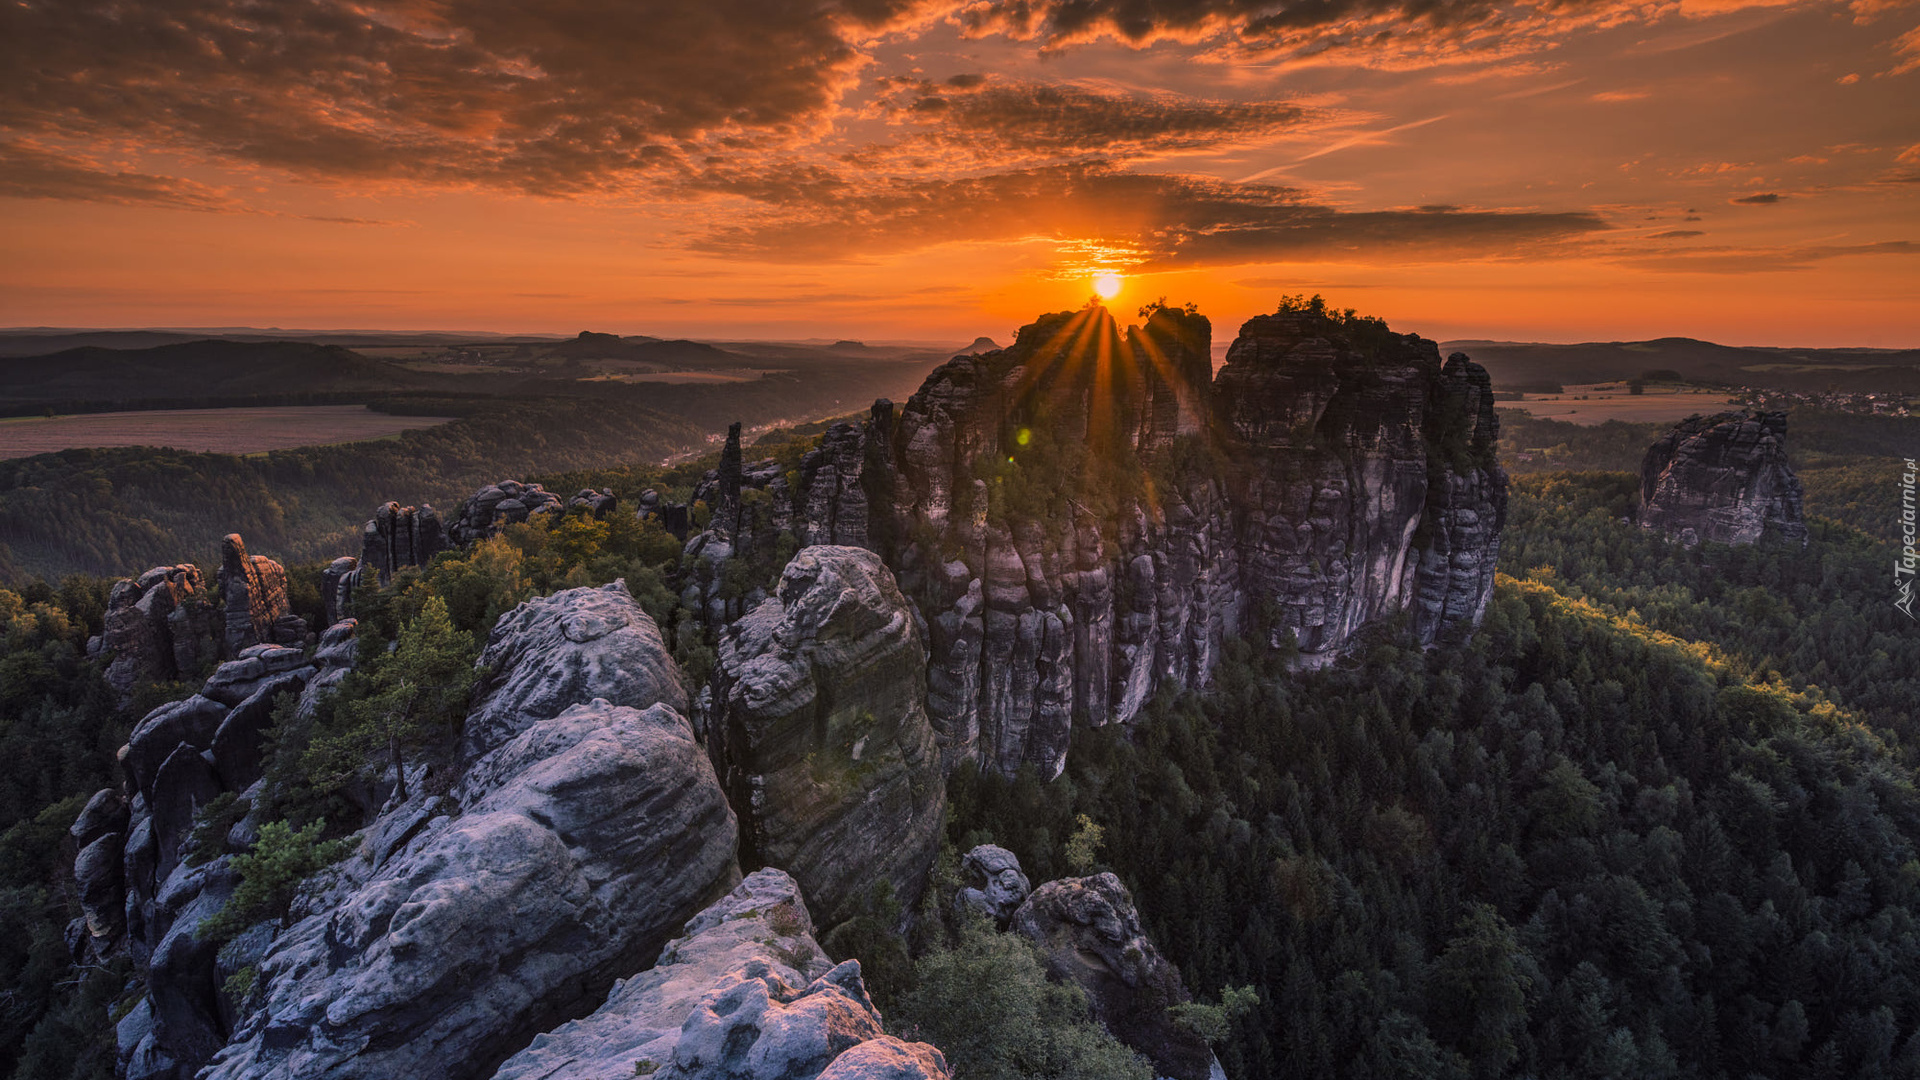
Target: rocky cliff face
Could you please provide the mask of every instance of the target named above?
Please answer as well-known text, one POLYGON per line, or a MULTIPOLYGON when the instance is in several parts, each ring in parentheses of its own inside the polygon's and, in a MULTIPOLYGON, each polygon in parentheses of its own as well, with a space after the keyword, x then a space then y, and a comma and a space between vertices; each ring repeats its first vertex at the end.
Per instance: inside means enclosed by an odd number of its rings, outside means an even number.
POLYGON ((949 1075, 942 1054, 933 1047, 887 1037, 859 975, 858 961, 835 965, 820 951, 803 894, 789 875, 771 868, 756 871, 726 896, 693 918, 649 970, 617 984, 597 1012, 543 1034, 501 1066, 494 1080, 606 1080, 643 1075, 684 1080, 696 1077, 812 1078, 942 1080, 949 1075))
POLYGON ((234 1017, 220 995, 215 946, 195 933, 202 921, 221 908, 237 882, 223 855, 251 844, 253 823, 242 818, 226 836, 205 836, 194 859, 193 830, 201 811, 225 794, 247 801, 261 775, 264 743, 276 697, 301 692, 326 671, 351 660, 353 624, 330 628, 318 662, 299 649, 268 644, 252 645, 214 671, 196 695, 155 709, 138 723, 119 755, 126 786, 97 793, 74 828, 76 840, 85 842, 74 868, 86 919, 71 943, 78 956, 103 956, 123 949, 145 976, 149 996, 120 1027, 125 1074, 141 1080, 190 1076, 222 1043, 234 1017))
POLYGON ((137 577, 116 582, 109 594, 101 644, 111 659, 105 672, 106 681, 124 696, 140 681, 170 682, 195 672, 206 662, 220 654, 222 621, 198 567, 187 564, 171 567, 156 567, 137 577))
POLYGON ((1080 985, 1086 991, 1094 1014, 1117 1039, 1150 1059, 1158 1076, 1182 1080, 1207 1080, 1219 1069, 1204 1039, 1174 1022, 1167 1008, 1190 1000, 1177 971, 1159 952, 1144 930, 1129 892, 1113 873, 1051 881, 1034 890, 1012 915, 1012 928, 1040 947, 1051 976, 1080 985))
MULTIPOLYGON (((1325 661, 1368 623, 1403 613, 1421 642, 1478 619, 1489 597, 1505 506, 1505 476, 1492 459, 1497 430, 1487 374, 1460 354, 1443 364, 1434 343, 1369 322, 1295 311, 1248 321, 1217 377, 1210 374, 1210 324, 1201 316, 1165 309, 1123 334, 1103 308, 1043 317, 1003 350, 958 357, 935 371, 902 409, 881 401, 861 427, 836 426, 804 463, 791 501, 792 533, 806 541, 861 546, 880 553, 924 618, 929 651, 927 710, 949 765, 968 758, 1005 773, 1030 764, 1049 777, 1061 771, 1072 725, 1131 721, 1159 685, 1196 686, 1208 681, 1227 635, 1259 633, 1276 645, 1291 635, 1308 663, 1325 661)), ((745 525, 734 528, 728 550, 739 552, 745 525)))
POLYGON ((706 739, 720 775, 742 817, 742 860, 786 869, 801 883, 825 927, 857 914, 873 881, 885 879, 908 909, 916 902, 939 844, 945 801, 945 774, 925 710, 925 651, 913 611, 880 558, 860 548, 819 546, 802 549, 784 569, 777 592, 723 634, 706 739))
POLYGON ((225 656, 236 656, 253 645, 265 643, 284 645, 303 644, 308 629, 304 620, 292 614, 288 601, 286 572, 279 563, 263 556, 249 556, 240 534, 228 534, 222 541, 222 564, 217 578, 225 599, 224 636, 225 656))
POLYGON ((1640 526, 1659 530, 1690 547, 1702 541, 1744 545, 1766 541, 1806 545, 1801 485, 1789 465, 1785 448, 1786 416, 1780 412, 1730 412, 1682 421, 1648 449, 1641 468, 1640 526))
POLYGON ((616 979, 645 967, 676 928, 738 881, 733 817, 686 718, 664 704, 642 711, 595 700, 534 723, 471 766, 449 797, 425 797, 382 818, 330 892, 275 938, 258 965, 261 990, 204 1076, 211 1080, 262 1080, 273 1077, 460 1077, 484 1074, 542 1030, 591 1009, 616 979))

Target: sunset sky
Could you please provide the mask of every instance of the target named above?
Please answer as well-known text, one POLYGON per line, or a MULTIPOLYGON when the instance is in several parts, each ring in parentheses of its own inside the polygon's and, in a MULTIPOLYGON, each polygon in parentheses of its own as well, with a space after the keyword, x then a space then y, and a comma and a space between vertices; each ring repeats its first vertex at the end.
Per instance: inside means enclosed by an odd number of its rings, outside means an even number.
POLYGON ((325 327, 967 340, 1085 300, 1095 273, 1125 275, 1117 308, 1159 297, 1200 303, 1222 336, 1287 293, 1314 292, 1430 337, 1570 341, 1690 335, 1734 344, 1920 346, 1920 3, 1403 0, 821 0, 331 2, 327 0, 8 0, 0 15, 0 325, 325 327))

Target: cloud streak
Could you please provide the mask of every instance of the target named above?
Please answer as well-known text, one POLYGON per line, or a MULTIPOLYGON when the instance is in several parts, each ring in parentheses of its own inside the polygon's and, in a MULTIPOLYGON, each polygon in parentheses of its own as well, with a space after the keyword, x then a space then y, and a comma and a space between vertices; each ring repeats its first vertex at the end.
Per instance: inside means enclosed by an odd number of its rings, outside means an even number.
POLYGON ((1315 203, 1298 190, 1262 184, 1239 184, 1202 177, 1125 172, 1106 164, 1075 164, 951 179, 855 181, 842 177, 836 186, 808 180, 789 188, 763 178, 710 177, 698 182, 705 190, 745 196, 761 205, 746 222, 709 231, 691 241, 691 247, 708 253, 773 261, 815 262, 897 254, 949 243, 1040 239, 1084 247, 1090 258, 1140 272, 1292 260, 1319 261, 1368 255, 1442 260, 1475 259, 1551 248, 1605 231, 1607 224, 1591 213, 1462 210, 1453 207, 1356 212, 1315 203))

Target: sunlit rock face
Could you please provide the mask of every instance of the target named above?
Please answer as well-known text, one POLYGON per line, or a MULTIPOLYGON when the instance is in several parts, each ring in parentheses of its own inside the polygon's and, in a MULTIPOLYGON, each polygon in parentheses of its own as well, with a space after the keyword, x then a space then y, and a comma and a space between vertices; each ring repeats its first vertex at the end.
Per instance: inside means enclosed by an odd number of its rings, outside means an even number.
POLYGON ((1640 526, 1661 531, 1690 547, 1703 540, 1738 545, 1774 541, 1804 546, 1807 542, 1801 485, 1789 464, 1785 447, 1786 415, 1781 412, 1729 412, 1707 417, 1694 416, 1676 425, 1649 449, 1642 463, 1640 526))
POLYGON ((1371 622, 1403 613, 1421 642, 1479 617, 1490 594, 1507 484, 1492 455, 1497 433, 1487 373, 1459 354, 1444 365, 1433 342, 1367 322, 1304 312, 1264 316, 1246 323, 1217 376, 1212 373, 1209 321, 1194 313, 1163 309, 1125 332, 1099 307, 1042 317, 1005 349, 958 357, 936 370, 902 408, 882 400, 863 425, 834 428, 802 472, 793 499, 795 533, 878 551, 926 620, 928 712, 949 766, 969 759, 1006 774, 1030 764, 1047 777, 1063 768, 1072 725, 1131 721, 1160 685, 1204 685, 1231 634, 1298 643, 1304 663, 1324 662, 1371 622))

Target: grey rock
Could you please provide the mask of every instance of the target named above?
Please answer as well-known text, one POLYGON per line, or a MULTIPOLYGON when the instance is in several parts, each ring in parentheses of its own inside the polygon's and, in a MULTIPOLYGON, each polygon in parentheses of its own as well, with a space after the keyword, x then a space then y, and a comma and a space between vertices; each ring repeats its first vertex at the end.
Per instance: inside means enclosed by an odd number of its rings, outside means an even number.
POLYGON ((1014 853, 995 845, 983 844, 975 847, 964 855, 961 862, 961 874, 965 883, 956 894, 956 903, 989 916, 1004 927, 1032 890, 1014 853))
POLYGON ((127 827, 129 808, 117 789, 108 788, 95 792, 68 830, 77 845, 83 847, 107 832, 122 832, 127 827))
POLYGON ((111 657, 104 677, 124 696, 139 682, 171 681, 192 674, 203 661, 219 653, 218 616, 199 569, 186 563, 177 566, 153 568, 136 578, 116 582, 109 594, 100 649, 111 657))
POLYGON ((165 761, 155 775, 150 789, 153 808, 152 825, 157 846, 156 877, 164 880, 179 863, 199 810, 222 792, 222 788, 217 775, 200 751, 182 742, 165 761))
POLYGON ((1249 320, 1217 376, 1211 372, 1210 323, 1195 314, 1164 310, 1124 333, 1100 310, 1043 316, 1005 349, 957 357, 932 373, 900 411, 882 401, 862 426, 838 425, 804 461, 792 499, 794 535, 866 547, 880 553, 926 621, 928 712, 948 766, 969 759, 1003 775, 1031 765, 1047 778, 1062 770, 1076 716, 1091 725, 1131 721, 1160 686, 1197 687, 1209 682, 1226 638, 1265 626, 1272 647, 1292 638, 1309 664, 1326 663, 1370 623, 1408 611, 1413 637, 1424 644, 1480 618, 1491 590, 1507 483, 1492 454, 1497 429, 1486 372, 1461 355, 1442 365, 1436 345, 1411 335, 1361 333, 1321 314, 1288 313, 1249 320), (1025 465, 1034 417, 1044 417, 1044 442, 1086 450, 1086 463, 1150 471, 1151 490, 1107 500, 1063 491, 1042 512, 1029 504, 1009 514, 1004 487, 974 475, 982 460, 1025 465))
POLYGON ((125 837, 116 831, 99 835, 78 852, 74 865, 74 875, 87 931, 94 938, 109 943, 125 929, 125 883, 123 863, 125 837))
POLYGON ((683 715, 688 711, 688 693, 657 626, 628 592, 623 580, 602 587, 574 589, 527 601, 498 620, 478 664, 492 675, 478 690, 465 727, 464 740, 469 756, 481 755, 536 722, 556 715, 571 705, 597 698, 640 710, 662 702, 683 715))
POLYGON ((325 616, 331 626, 348 617, 352 607, 353 588, 357 581, 358 558, 352 556, 342 556, 333 560, 322 574, 322 593, 325 616))
MULTIPOLYGON (((300 694, 308 681, 305 672, 312 669, 294 669, 269 675, 258 681, 252 693, 232 708, 222 720, 210 743, 215 769, 224 788, 230 791, 243 791, 262 776, 266 735, 272 724, 273 709, 280 694, 300 694)), ((301 659, 298 650, 280 649, 280 653, 293 653, 296 661, 301 659)), ((275 661, 268 660, 270 671, 275 661)))
POLYGON ((1649 449, 1641 466, 1639 523, 1643 528, 1660 531, 1691 547, 1703 540, 1729 544, 1782 543, 1804 547, 1808 539, 1800 484, 1789 463, 1785 447, 1786 415, 1781 412, 1728 412, 1708 417, 1694 416, 1679 423, 1649 449))
POLYGON ((237 876, 218 865, 208 865, 192 873, 179 875, 179 883, 163 891, 167 920, 146 967, 147 986, 155 1017, 154 1042, 167 1056, 191 1068, 208 1060, 224 1041, 229 1027, 222 1017, 216 966, 218 944, 199 935, 200 924, 221 910, 237 883, 237 876))
MULTIPOLYGON (((431 505, 403 506, 391 501, 378 508, 362 529, 362 550, 356 565, 357 574, 373 576, 366 580, 368 585, 385 584, 390 581, 394 572, 405 567, 424 566, 438 553, 449 546, 445 527, 438 512, 431 505)), ((328 617, 338 622, 345 609, 329 608, 328 617)))
POLYGON ((943 1054, 928 1043, 908 1043, 887 1035, 857 1045, 838 1056, 816 1080, 945 1080, 951 1076, 943 1054))
POLYGON ((535 1034, 594 1008, 618 976, 640 969, 682 922, 737 883, 735 820, 686 719, 666 704, 641 711, 597 700, 534 723, 470 767, 453 793, 463 813, 435 818, 388 863, 369 873, 358 859, 346 869, 347 890, 287 928, 261 963, 259 1004, 204 1074, 207 1080, 263 1080, 278 1077, 443 1077, 485 1075, 535 1034))
POLYGON ((687 923, 680 937, 667 944, 653 967, 616 984, 596 1012, 535 1037, 528 1047, 504 1063, 495 1080, 583 1080, 590 1077, 632 1076, 634 1062, 650 1061, 663 1066, 672 1061, 684 1024, 713 987, 755 965, 793 985, 806 985, 832 968, 816 942, 806 903, 791 876, 770 868, 759 870, 687 923))
POLYGON ((801 550, 783 571, 777 592, 722 636, 708 743, 733 803, 742 811, 743 861, 783 868, 795 876, 826 927, 857 914, 875 882, 886 881, 908 909, 916 902, 939 843, 945 800, 944 772, 925 711, 925 651, 911 606, 875 553, 852 547, 815 546, 801 550))
POLYGON ((1104 873, 1090 877, 1061 879, 1038 886, 1013 915, 1012 927, 1040 947, 1051 976, 1080 985, 1086 992, 1095 1015, 1118 1040, 1151 1060, 1157 1075, 1182 1080, 1207 1080, 1215 1064, 1205 1041, 1172 1021, 1167 1008, 1190 1000, 1175 968, 1163 958, 1143 929, 1130 894, 1114 874, 1104 873))
POLYGON ((560 496, 546 491, 540 484, 524 484, 512 479, 483 487, 465 501, 457 518, 446 527, 447 538, 455 544, 465 544, 497 535, 506 525, 526 522, 533 514, 554 512, 562 508, 560 496))
POLYGON ((662 1080, 755 1080, 816 1077, 840 1055, 864 1042, 884 1036, 880 1019, 865 989, 858 960, 848 960, 804 986, 794 985, 765 963, 751 962, 740 972, 725 977, 692 1011, 682 1028, 670 1063, 657 1074, 662 1080))

